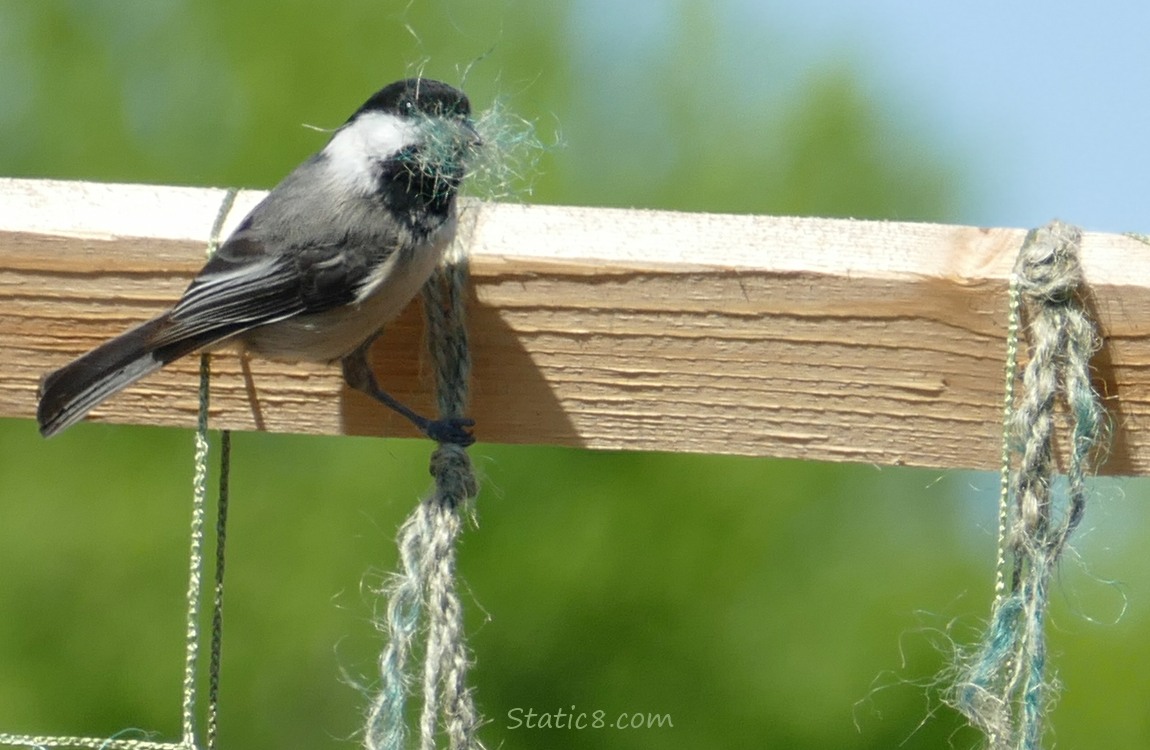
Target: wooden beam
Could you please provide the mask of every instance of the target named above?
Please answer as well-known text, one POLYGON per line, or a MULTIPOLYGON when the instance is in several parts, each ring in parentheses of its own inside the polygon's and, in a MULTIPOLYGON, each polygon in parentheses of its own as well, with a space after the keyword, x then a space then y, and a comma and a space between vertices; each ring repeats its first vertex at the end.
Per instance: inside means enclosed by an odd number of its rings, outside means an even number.
MULTIPOLYGON (((1007 278, 1025 231, 937 225, 467 202, 459 236, 472 257, 473 412, 480 441, 565 445, 605 449, 684 451, 944 467, 995 468, 998 460, 1007 278)), ((6 179, 0 182, 0 416, 32 418, 41 375, 171 304, 202 263, 222 190, 6 179)), ((1106 472, 1150 473, 1150 246, 1126 235, 1087 233, 1082 259, 1106 345, 1096 360, 1099 382, 1117 426, 1106 472)), ((357 435, 412 434, 401 420, 342 386, 337 368, 251 361, 249 379, 235 353, 214 356, 212 423, 223 428, 357 435)), ((92 413, 100 421, 189 427, 195 422, 197 364, 187 360, 145 380, 92 413)), ((417 305, 388 331, 373 353, 381 382, 398 397, 425 411, 431 407, 417 305)), ((233 227, 263 193, 243 192, 228 222, 233 227)))

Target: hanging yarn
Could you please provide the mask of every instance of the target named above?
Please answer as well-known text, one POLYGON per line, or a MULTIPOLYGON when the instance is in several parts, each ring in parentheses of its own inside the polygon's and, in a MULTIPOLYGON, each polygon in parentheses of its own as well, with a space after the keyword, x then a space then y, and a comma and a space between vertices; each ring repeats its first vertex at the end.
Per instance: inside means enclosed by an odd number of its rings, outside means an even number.
POLYGON ((1078 257, 1082 231, 1056 220, 1027 234, 1012 275, 1004 423, 1003 476, 1000 504, 999 547, 994 606, 988 630, 954 688, 954 705, 985 733, 991 750, 1039 750, 1045 713, 1053 691, 1045 679, 1046 646, 1044 633, 1050 581, 1058 560, 1086 508, 1085 480, 1092 454, 1105 429, 1104 411, 1090 379, 1090 360, 1101 344, 1081 299, 1083 280, 1078 257), (1056 406, 1060 399, 1066 409, 1067 439, 1067 500, 1060 511, 1051 494, 1056 464, 1056 406), (1022 395, 1017 407, 1013 405, 1019 314, 1025 302, 1030 357, 1022 377, 1022 395))
MULTIPOLYGON (((221 449, 216 520, 216 549, 209 649, 207 709, 205 738, 207 750, 216 750, 218 741, 219 696, 222 644, 222 623, 226 545, 226 532, 230 477, 230 430, 221 432, 221 449)), ((199 571, 202 567, 203 521, 205 503, 210 399, 211 354, 204 352, 200 357, 199 405, 195 441, 194 497, 191 548, 191 576, 196 588, 194 596, 190 584, 188 595, 188 621, 199 620, 199 600, 202 589, 199 571)), ((198 628, 188 627, 188 633, 183 714, 183 745, 197 747, 194 728, 196 685, 196 662, 200 639, 198 628)), ((225 193, 212 228, 206 255, 209 259, 218 251, 223 227, 238 195, 238 189, 228 188, 225 193)))
MULTIPOLYGON (((39 748, 88 748, 92 750, 199 750, 195 729, 199 656, 202 637, 200 622, 208 472, 208 423, 210 388, 210 355, 204 353, 200 359, 197 428, 194 434, 194 465, 185 620, 185 651, 183 685, 181 704, 181 738, 178 743, 126 737, 139 730, 126 730, 113 738, 17 734, 0 732, 0 746, 39 748)), ((222 646, 222 617, 227 509, 228 505, 230 457, 230 432, 224 431, 222 435, 216 530, 216 549, 208 682, 206 750, 216 750, 218 733, 220 655, 222 646)), ((238 193, 235 188, 225 190, 210 233, 207 254, 209 258, 218 250, 220 234, 238 193)))
MULTIPOLYGON (((36 748, 87 748, 91 750, 199 750, 195 728, 199 655, 202 634, 199 622, 202 588, 203 552, 207 497, 208 457, 209 444, 207 423, 210 378, 209 355, 204 354, 200 361, 199 408, 198 423, 194 438, 193 494, 185 623, 185 656, 181 710, 181 738, 179 742, 144 740, 123 736, 108 738, 72 736, 31 735, 0 733, 0 746, 36 748)), ((212 660, 210 665, 208 711, 209 732, 207 750, 216 750, 216 717, 218 713, 218 681, 223 575, 223 527, 227 501, 227 466, 222 462, 219 500, 221 509, 217 525, 219 536, 217 543, 216 595, 214 600, 211 642, 212 660)), ((225 205, 230 206, 233 195, 229 195, 225 205)), ((138 730, 127 730, 120 735, 128 735, 138 730)))
MULTIPOLYGON (((409 664, 421 618, 426 617, 419 748, 434 750, 441 723, 451 750, 482 748, 475 734, 480 721, 466 677, 471 664, 463 628, 463 608, 455 583, 457 540, 478 488, 466 449, 454 444, 440 444, 431 457, 430 469, 435 485, 401 526, 398 542, 401 569, 381 593, 389 599, 385 617, 375 625, 389 639, 380 657, 381 685, 368 711, 364 746, 369 750, 401 750, 406 747, 405 702, 413 680, 409 664)), ((424 288, 428 346, 434 363, 440 418, 462 417, 467 407, 470 360, 465 323, 467 264, 456 243, 441 269, 424 288)))

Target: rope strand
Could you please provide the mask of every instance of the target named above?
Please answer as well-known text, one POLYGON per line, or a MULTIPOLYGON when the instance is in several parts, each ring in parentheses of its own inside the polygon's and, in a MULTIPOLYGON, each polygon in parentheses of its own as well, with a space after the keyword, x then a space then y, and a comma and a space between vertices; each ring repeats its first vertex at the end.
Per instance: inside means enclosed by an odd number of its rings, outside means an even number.
POLYGON ((223 612, 226 536, 229 495, 231 452, 231 432, 225 429, 221 432, 220 455, 220 466, 217 507, 215 576, 213 596, 209 667, 208 705, 206 737, 206 750, 216 750, 218 743, 219 695, 222 652, 223 612))
MULTIPOLYGON (((0 746, 40 748, 89 748, 93 750, 198 750, 195 734, 195 711, 197 700, 197 667, 201 641, 199 622, 202 587, 203 553, 206 506, 209 444, 208 429, 210 370, 209 355, 203 354, 200 361, 199 408, 194 444, 193 498, 191 515, 185 624, 185 652, 181 707, 181 741, 175 742, 78 736, 33 735, 0 733, 0 746)), ((222 635, 223 565, 230 454, 230 434, 225 432, 222 437, 215 581, 213 607, 208 700, 208 749, 215 749, 218 709, 219 663, 222 635)), ((223 196, 210 232, 207 253, 209 257, 218 249, 220 233, 239 191, 228 188, 223 196)))
MULTIPOLYGON (((195 472, 193 506, 192 547, 190 559, 187 623, 188 642, 185 668, 183 728, 185 746, 196 747, 194 726, 198 654, 201 637, 199 631, 200 602, 202 594, 202 553, 206 504, 206 489, 210 395, 210 354, 202 353, 200 359, 199 407, 195 440, 195 472)), ((206 740, 209 750, 215 750, 218 726, 218 699, 220 656, 222 644, 222 611, 227 502, 230 455, 230 434, 225 433, 222 442, 218 503, 217 507, 215 572, 209 658, 209 673, 206 740)), ((236 189, 230 188, 225 193, 213 224, 206 254, 210 259, 218 249, 223 226, 238 194, 236 189)))
MULTIPOLYGON (((380 658, 381 688, 372 700, 365 731, 366 750, 401 750, 406 747, 405 705, 412 679, 408 665, 421 615, 427 615, 427 631, 422 680, 422 704, 419 721, 421 750, 434 750, 442 726, 451 750, 483 748, 475 736, 481 720, 466 682, 471 660, 464 633, 463 609, 456 585, 456 547, 466 513, 479 489, 466 449, 454 444, 440 444, 433 453, 429 467, 435 485, 401 526, 398 540, 401 568, 382 593, 389 599, 385 621, 376 624, 389 638, 380 658)), ((435 367, 439 411, 442 418, 463 417, 467 406, 470 365, 465 319, 468 268, 457 241, 444 265, 424 288, 428 345, 435 367)))
POLYGON ((1081 520, 1086 504, 1085 478, 1093 451, 1105 432, 1105 415, 1090 378, 1090 361, 1100 342, 1081 301, 1083 279, 1078 256, 1082 232, 1058 221, 1029 233, 1020 251, 1011 286, 1011 306, 1007 352, 1007 385, 1004 406, 1004 449, 1002 486, 1007 489, 1001 500, 994 604, 988 631, 955 688, 955 706, 984 731, 991 750, 1038 750, 1042 744, 1043 716, 1054 693, 1045 678, 1046 652, 1045 630, 1050 579, 1069 538, 1081 520), (1060 400, 1067 407, 1069 461, 1067 473, 1069 489, 1064 512, 1058 514, 1052 491, 1055 469, 1056 407, 1060 400), (1019 300, 1026 301, 1030 357, 1022 377, 1022 394, 1016 409, 1013 403, 1019 300))

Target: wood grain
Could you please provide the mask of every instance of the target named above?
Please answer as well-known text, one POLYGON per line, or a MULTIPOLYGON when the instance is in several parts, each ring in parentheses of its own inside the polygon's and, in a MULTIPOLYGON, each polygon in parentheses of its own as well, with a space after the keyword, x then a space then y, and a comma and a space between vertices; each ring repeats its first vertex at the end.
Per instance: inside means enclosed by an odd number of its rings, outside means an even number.
MULTIPOLYGON (((1025 231, 921 224, 472 203, 465 204, 458 241, 465 243, 472 265, 473 412, 480 441, 563 445, 602 449, 681 451, 942 467, 996 468, 999 445, 1007 277, 1025 231)), ((7 371, 0 385, 0 416, 32 418, 39 376, 171 304, 203 262, 205 242, 223 192, 210 189, 0 179, 0 355, 7 371)), ((1082 259, 1105 344, 1094 364, 1116 428, 1105 471, 1138 475, 1150 472, 1150 246, 1128 236, 1087 233, 1082 259)), ((342 385, 337 367, 249 363, 225 351, 214 358, 212 423, 219 427, 330 434, 412 435, 402 421, 342 385)), ((94 411, 93 420, 189 427, 196 417, 196 363, 190 359, 149 378, 94 411)), ((377 344, 373 357, 381 381, 394 395, 427 412, 430 402, 417 304, 377 344)), ((263 194, 244 192, 228 221, 233 226, 263 194)))

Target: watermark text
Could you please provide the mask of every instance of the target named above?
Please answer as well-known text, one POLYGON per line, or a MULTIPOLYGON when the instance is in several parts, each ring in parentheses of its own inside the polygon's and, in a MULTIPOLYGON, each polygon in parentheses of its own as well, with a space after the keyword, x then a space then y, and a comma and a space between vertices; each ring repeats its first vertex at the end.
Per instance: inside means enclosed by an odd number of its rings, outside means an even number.
POLYGON ((573 705, 567 709, 561 708, 551 711, 538 711, 533 708, 512 708, 507 713, 507 729, 544 729, 577 730, 612 729, 623 730, 673 728, 673 722, 670 714, 635 712, 622 712, 613 714, 601 709, 586 711, 580 711, 573 705))

